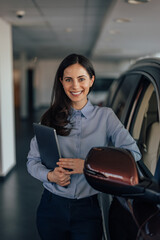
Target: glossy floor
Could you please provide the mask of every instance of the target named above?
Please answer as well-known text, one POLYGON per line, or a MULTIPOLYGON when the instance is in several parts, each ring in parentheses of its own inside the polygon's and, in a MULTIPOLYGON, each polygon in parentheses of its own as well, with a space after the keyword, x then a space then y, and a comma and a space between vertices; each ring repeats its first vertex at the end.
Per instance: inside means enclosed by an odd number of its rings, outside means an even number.
POLYGON ((40 239, 37 232, 36 227, 35 221, 36 209, 39 203, 40 197, 43 190, 42 184, 37 180, 31 177, 28 173, 26 169, 26 159, 29 148, 30 140, 33 135, 32 122, 38 120, 38 114, 28 120, 23 121, 16 117, 16 157, 17 165, 5 180, 0 181, 0 240, 38 240, 40 239))

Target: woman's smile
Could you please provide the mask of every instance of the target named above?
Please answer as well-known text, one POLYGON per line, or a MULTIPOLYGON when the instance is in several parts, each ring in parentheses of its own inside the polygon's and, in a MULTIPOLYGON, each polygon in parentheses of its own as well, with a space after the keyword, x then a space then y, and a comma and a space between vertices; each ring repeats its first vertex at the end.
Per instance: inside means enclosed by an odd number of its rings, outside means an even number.
POLYGON ((71 91, 71 94, 75 96, 77 96, 81 94, 83 92, 81 91, 75 92, 71 91))

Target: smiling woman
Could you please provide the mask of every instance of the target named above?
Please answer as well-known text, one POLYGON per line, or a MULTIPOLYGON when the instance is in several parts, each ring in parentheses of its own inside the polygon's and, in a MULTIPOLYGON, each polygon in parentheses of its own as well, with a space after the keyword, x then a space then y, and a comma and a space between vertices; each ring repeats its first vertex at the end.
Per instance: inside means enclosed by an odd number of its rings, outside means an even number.
POLYGON ((60 65, 56 73, 51 102, 51 106, 41 118, 41 124, 55 128, 58 134, 58 139, 62 156, 57 163, 57 167, 53 169, 47 169, 42 163, 38 147, 36 137, 32 139, 27 165, 29 173, 34 177, 43 182, 44 192, 39 206, 37 212, 37 225, 40 236, 44 240, 51 240, 54 236, 54 240, 65 240, 63 239, 74 240, 102 240, 102 217, 98 199, 98 191, 92 188, 87 181, 83 173, 85 159, 89 150, 93 147, 98 145, 107 147, 111 139, 114 146, 127 149, 132 152, 135 160, 140 160, 140 154, 135 141, 117 118, 112 110, 106 107, 93 106, 87 97, 93 85, 95 78, 95 73, 92 65, 86 57, 76 54, 71 54, 64 59, 60 65))

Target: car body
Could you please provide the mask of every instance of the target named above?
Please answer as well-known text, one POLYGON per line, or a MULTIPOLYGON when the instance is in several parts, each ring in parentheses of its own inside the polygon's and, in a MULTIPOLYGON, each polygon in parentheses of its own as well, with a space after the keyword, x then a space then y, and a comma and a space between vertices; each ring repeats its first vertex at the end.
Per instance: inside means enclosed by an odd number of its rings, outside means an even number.
POLYGON ((131 200, 130 205, 128 205, 128 209, 137 227, 136 240, 156 240, 160 239, 160 154, 160 59, 145 58, 137 61, 125 72, 117 79, 113 83, 111 86, 106 103, 106 106, 111 107, 121 121, 131 134, 136 141, 142 154, 142 159, 136 163, 127 154, 129 153, 122 153, 121 149, 111 148, 98 147, 90 150, 86 160, 84 171, 87 181, 96 189, 107 194, 102 194, 101 200, 102 208, 102 213, 105 224, 104 227, 106 231, 105 238, 109 240, 108 229, 108 219, 107 212, 109 209, 105 205, 111 202, 107 199, 112 195, 121 197, 126 201, 131 200), (130 179, 135 180, 131 183, 127 180, 130 179), (113 159, 110 163, 106 159, 113 159), (119 158, 121 161, 117 162, 119 158), (92 164, 94 158, 94 164, 92 164))

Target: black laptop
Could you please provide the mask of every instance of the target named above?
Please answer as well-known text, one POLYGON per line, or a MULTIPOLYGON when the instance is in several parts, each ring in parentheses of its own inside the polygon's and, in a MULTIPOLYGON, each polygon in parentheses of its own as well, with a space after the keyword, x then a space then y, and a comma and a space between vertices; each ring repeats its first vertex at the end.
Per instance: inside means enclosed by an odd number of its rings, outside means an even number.
POLYGON ((53 128, 36 123, 33 123, 34 130, 36 137, 38 145, 42 163, 43 164, 49 169, 53 169, 57 166, 59 166, 55 163, 59 161, 59 158, 61 158, 60 148, 57 137, 56 130, 53 128))

